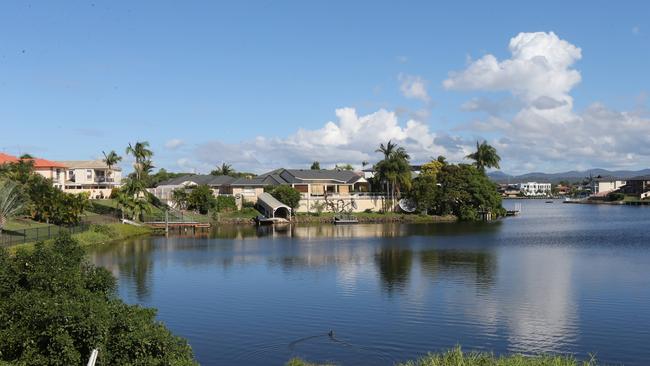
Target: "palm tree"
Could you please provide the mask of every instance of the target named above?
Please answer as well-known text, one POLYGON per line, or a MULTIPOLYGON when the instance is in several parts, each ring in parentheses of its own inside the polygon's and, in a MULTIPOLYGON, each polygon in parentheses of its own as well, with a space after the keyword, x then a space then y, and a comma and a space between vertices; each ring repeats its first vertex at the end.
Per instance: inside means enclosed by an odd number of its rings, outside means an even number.
POLYGON ((235 171, 230 164, 224 163, 222 163, 222 165, 211 172, 211 175, 216 175, 218 176, 223 175, 227 176, 232 175, 236 172, 235 171))
POLYGON ((384 154, 384 160, 386 160, 390 157, 397 146, 397 145, 393 143, 390 139, 386 145, 382 144, 381 142, 380 147, 374 152, 380 152, 384 154))
POLYGON ((111 150, 108 154, 103 151, 101 152, 104 156, 103 162, 108 166, 108 174, 110 177, 110 175, 112 171, 112 167, 118 163, 122 160, 122 157, 117 154, 114 150, 111 150))
POLYGON ((18 184, 12 181, 5 180, 7 181, 0 181, 0 232, 1 232, 8 219, 14 217, 22 211, 25 207, 25 202, 24 197, 20 192, 18 184))
POLYGON ((390 141, 385 145, 382 143, 376 151, 384 154, 384 159, 377 163, 374 168, 377 173, 377 178, 386 184, 387 195, 391 197, 391 203, 397 193, 398 197, 402 188, 409 188, 411 183, 411 171, 409 161, 410 157, 404 148, 400 147, 396 144, 390 141))
POLYGON ((490 145, 485 141, 479 144, 477 140, 476 145, 477 150, 473 153, 466 156, 466 158, 471 159, 475 161, 474 165, 480 170, 484 173, 486 168, 500 168, 499 163, 501 159, 497 152, 495 148, 490 145))
POLYGON ((144 161, 149 161, 149 165, 152 167, 150 159, 153 155, 153 151, 149 149, 149 144, 146 140, 142 142, 136 142, 135 145, 129 144, 126 149, 126 154, 130 154, 134 157, 135 161, 134 167, 136 172, 136 176, 139 181, 142 177, 141 173, 144 171, 142 165, 146 162, 144 161))

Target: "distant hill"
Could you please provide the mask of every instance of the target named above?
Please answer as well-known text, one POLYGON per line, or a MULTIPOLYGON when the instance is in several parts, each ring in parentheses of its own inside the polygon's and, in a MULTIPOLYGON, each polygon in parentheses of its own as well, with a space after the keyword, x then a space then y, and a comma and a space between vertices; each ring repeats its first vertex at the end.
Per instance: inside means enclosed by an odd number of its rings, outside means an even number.
POLYGON ((561 181, 577 182, 590 175, 594 177, 599 176, 611 176, 624 179, 642 175, 650 175, 650 169, 645 169, 636 171, 624 170, 620 170, 612 171, 604 169, 589 169, 591 170, 579 171, 570 171, 558 173, 549 173, 535 172, 518 175, 509 175, 500 171, 491 172, 487 174, 492 180, 498 183, 516 183, 533 181, 538 182, 553 183, 557 183, 561 181))

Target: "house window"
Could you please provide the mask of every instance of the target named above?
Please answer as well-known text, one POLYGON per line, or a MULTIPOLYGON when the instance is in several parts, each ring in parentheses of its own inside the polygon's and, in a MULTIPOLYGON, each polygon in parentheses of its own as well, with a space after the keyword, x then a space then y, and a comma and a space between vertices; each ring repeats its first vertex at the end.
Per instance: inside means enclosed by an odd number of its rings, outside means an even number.
POLYGON ((88 169, 87 171, 86 169, 86 179, 88 180, 92 180, 92 170, 88 169))
POLYGON ((59 181, 60 179, 61 170, 60 169, 56 169, 56 180, 59 181))
POLYGON ((255 196, 255 189, 250 187, 247 187, 242 189, 242 195, 245 196, 255 196))

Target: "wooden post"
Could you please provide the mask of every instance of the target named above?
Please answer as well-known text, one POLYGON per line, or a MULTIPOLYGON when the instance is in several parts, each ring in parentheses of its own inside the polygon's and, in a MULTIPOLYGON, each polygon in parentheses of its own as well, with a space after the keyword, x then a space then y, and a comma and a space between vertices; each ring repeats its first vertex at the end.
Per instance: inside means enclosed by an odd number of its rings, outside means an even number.
POLYGON ((169 233, 169 225, 168 210, 165 210, 165 231, 167 237, 169 233))

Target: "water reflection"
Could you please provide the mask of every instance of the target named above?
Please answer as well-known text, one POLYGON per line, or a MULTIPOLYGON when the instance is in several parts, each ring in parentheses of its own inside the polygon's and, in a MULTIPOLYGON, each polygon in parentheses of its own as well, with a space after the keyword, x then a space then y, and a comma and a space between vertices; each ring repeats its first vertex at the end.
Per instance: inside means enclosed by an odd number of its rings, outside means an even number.
POLYGON ((394 247, 382 247, 376 255, 375 259, 384 290, 390 293, 396 290, 403 290, 407 285, 412 265, 413 258, 413 254, 411 250, 393 246, 394 247))
POLYGON ((150 293, 151 279, 154 263, 152 257, 154 250, 154 242, 149 238, 144 239, 137 239, 130 241, 128 245, 108 246, 103 246, 99 247, 90 254, 90 260, 94 263, 107 269, 117 278, 130 280, 138 301, 144 301, 148 300, 150 293))
POLYGON ((644 345, 650 343, 650 285, 646 263, 650 263, 647 227, 650 211, 620 207, 594 208, 584 205, 548 205, 541 201, 525 207, 521 216, 496 223, 423 225, 387 224, 364 224, 348 226, 320 225, 273 227, 238 226, 219 227, 202 237, 147 238, 93 249, 90 260, 109 269, 119 278, 120 293, 127 301, 159 307, 159 317, 176 333, 189 339, 202 365, 235 364, 258 365, 284 364, 292 355, 323 362, 334 360, 341 364, 385 365, 460 344, 469 349, 522 353, 555 352, 576 354, 582 358, 597 350, 599 361, 643 366, 650 353, 644 345), (302 345, 294 355, 286 346, 295 339, 332 330, 352 344, 385 352, 389 361, 371 359, 352 348, 339 349, 325 340, 302 345), (262 356, 250 355, 250 350, 265 350, 262 356))
POLYGON ((450 279, 457 277, 461 283, 475 283, 478 287, 487 288, 494 284, 495 280, 497 265, 496 255, 490 251, 463 251, 442 249, 444 250, 425 250, 420 253, 421 266, 423 273, 434 280, 443 277, 450 279))

